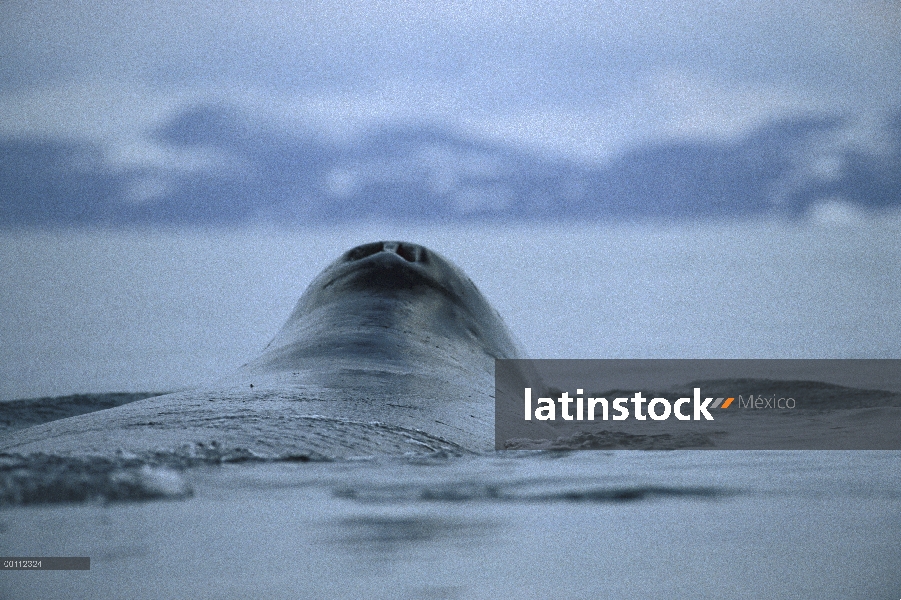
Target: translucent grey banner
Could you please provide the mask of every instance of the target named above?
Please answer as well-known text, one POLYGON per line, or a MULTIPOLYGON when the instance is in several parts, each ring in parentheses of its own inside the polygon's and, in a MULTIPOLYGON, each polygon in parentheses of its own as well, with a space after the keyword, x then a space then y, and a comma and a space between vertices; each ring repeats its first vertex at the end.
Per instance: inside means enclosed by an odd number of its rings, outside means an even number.
POLYGON ((5 570, 90 570, 90 557, 0 557, 0 569, 5 570))
POLYGON ((706 360, 666 359, 610 359, 606 360, 497 360, 495 366, 495 449, 536 449, 559 450, 592 449, 796 449, 901 450, 901 359, 706 360))

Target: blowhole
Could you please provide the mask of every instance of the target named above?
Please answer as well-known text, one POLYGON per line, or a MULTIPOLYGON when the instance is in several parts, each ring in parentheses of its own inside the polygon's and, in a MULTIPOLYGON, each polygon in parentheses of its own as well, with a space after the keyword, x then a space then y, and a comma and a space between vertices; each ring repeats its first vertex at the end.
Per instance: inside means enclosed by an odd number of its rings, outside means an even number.
POLYGON ((404 244, 398 244, 396 252, 400 257, 410 262, 417 262, 419 252, 417 247, 404 244))
POLYGON ((376 243, 365 244, 352 249, 347 252, 345 256, 346 262, 351 262, 359 260, 375 254, 383 250, 383 242, 374 242, 376 243))

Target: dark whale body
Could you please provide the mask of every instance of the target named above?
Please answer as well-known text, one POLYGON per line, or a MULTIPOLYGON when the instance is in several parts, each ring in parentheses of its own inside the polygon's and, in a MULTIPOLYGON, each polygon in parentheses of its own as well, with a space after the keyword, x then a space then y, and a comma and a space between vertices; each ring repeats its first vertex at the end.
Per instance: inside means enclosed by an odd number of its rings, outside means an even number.
POLYGON ((289 457, 330 458, 437 451, 485 451, 493 448, 493 376, 495 359, 522 357, 500 316, 459 268, 422 246, 401 242, 379 242, 352 248, 322 272, 301 297, 289 319, 259 357, 240 368, 235 375, 210 388, 175 393, 27 428, 0 439, 0 452, 19 455, 36 453, 69 456, 179 456, 220 458, 234 455, 275 459, 289 457))

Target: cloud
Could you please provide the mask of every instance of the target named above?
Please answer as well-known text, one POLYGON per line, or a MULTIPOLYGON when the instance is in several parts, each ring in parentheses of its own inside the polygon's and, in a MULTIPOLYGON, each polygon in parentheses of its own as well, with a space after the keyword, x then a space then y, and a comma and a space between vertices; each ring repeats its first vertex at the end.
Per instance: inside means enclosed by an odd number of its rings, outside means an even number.
POLYGON ((369 85, 385 78, 469 78, 480 73, 508 82, 508 91, 521 96, 531 84, 543 88, 543 93, 565 96, 568 87, 591 88, 591 80, 615 81, 618 72, 628 74, 659 68, 693 70, 733 79, 777 79, 828 82, 831 88, 873 72, 879 79, 899 71, 901 30, 898 3, 874 0, 845 1, 726 3, 716 0, 681 2, 470 1, 292 2, 192 2, 6 2, 0 5, 0 36, 8 89, 22 84, 95 77, 125 77, 165 83, 207 81, 247 82, 290 88, 369 85))
MULTIPOLYGON (((156 139, 151 133, 195 106, 228 106, 269 125, 269 140, 314 137, 326 146, 359 141, 368 131, 401 126, 443 128, 482 142, 505 144, 517 152, 599 168, 631 151, 654 144, 693 141, 736 144, 757 129, 780 119, 839 116, 853 123, 820 144, 839 149, 813 153, 810 170, 847 170, 847 146, 871 157, 886 154, 882 121, 901 106, 901 23, 899 3, 879 0, 731 3, 714 0, 687 2, 464 1, 286 2, 90 2, 75 0, 66 3, 9 1, 0 4, 0 138, 89 146, 109 172, 141 173, 124 185, 138 204, 150 202, 178 188, 166 178, 218 171, 244 176, 254 169, 231 148, 178 146, 156 139)), ((337 165, 330 184, 334 190, 355 190, 362 180, 357 170, 337 165)), ((484 206, 484 185, 460 200, 460 206, 484 206)), ((436 189, 450 184, 438 174, 431 180, 436 189)))

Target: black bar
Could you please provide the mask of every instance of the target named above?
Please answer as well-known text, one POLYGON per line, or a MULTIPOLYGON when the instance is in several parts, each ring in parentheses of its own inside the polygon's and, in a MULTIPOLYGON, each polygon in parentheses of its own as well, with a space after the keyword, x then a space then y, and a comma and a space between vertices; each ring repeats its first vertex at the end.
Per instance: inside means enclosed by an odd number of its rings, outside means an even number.
POLYGON ((0 570, 90 570, 90 557, 0 557, 0 570))

